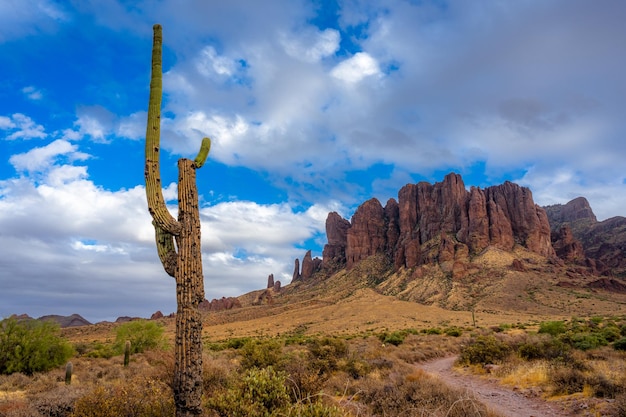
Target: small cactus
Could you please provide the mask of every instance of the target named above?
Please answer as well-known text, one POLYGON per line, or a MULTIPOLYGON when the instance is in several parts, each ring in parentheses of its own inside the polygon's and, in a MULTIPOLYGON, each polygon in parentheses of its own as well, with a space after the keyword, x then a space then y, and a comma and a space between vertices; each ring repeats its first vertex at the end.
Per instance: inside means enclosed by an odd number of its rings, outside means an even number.
POLYGON ((128 339, 125 344, 124 353, 124 367, 126 367, 128 366, 130 361, 131 347, 131 343, 128 339))
POLYGON ((73 364, 70 362, 69 361, 66 365, 65 372, 65 383, 66 385, 70 385, 71 384, 73 368, 73 364))

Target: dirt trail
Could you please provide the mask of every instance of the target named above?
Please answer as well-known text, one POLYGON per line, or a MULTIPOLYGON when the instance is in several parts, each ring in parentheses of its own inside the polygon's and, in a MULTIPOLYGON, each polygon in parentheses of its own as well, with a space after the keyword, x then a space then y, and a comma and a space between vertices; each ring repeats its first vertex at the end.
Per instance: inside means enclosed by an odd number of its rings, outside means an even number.
POLYGON ((551 404, 539 398, 529 398, 520 393, 499 385, 494 382, 475 376, 459 374, 451 369, 456 358, 453 356, 417 364, 418 368, 438 377, 448 385, 468 391, 474 394, 476 398, 493 410, 507 417, 572 417, 573 415, 561 410, 557 404, 551 404))

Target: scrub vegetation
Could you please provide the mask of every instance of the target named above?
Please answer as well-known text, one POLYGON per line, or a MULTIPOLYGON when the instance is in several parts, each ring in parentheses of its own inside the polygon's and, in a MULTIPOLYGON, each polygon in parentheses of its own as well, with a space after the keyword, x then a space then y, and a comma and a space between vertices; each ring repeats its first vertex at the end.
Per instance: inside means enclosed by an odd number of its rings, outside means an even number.
MULTIPOLYGON (((398 416, 414 415, 436 416, 497 416, 469 392, 449 387, 441 380, 417 368, 416 363, 457 354, 457 371, 495 378, 502 384, 554 401, 562 401, 565 407, 576 407, 578 415, 626 416, 626 354, 625 350, 626 318, 593 317, 526 325, 501 325, 488 328, 462 327, 439 327, 362 333, 354 335, 308 334, 303 328, 279 336, 233 337, 222 340, 205 339, 203 356, 202 411, 205 416, 398 416)), ((139 321, 111 327, 107 339, 74 344, 72 384, 65 384, 65 365, 60 363, 48 370, 27 374, 18 370, 0 376, 0 416, 15 417, 66 416, 70 417, 143 416, 175 416, 173 386, 175 365, 172 340, 146 324, 155 322, 139 321), (127 367, 119 347, 130 327, 142 335, 131 345, 143 343, 145 350, 134 352, 127 367), (106 357, 96 354, 104 347, 116 354, 106 357)))

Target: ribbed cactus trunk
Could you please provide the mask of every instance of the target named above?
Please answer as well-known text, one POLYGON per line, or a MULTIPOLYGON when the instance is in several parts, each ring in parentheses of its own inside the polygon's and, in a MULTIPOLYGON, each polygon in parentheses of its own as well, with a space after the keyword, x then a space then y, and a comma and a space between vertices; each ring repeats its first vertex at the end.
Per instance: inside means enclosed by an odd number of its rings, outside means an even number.
POLYGON ((198 194, 196 184, 196 170, 202 166, 210 150, 210 141, 207 137, 203 139, 200 152, 194 161, 183 158, 178 161, 178 220, 174 219, 167 209, 162 193, 159 162, 160 140, 160 113, 162 90, 162 30, 160 25, 154 25, 154 32, 148 120, 146 134, 146 163, 145 167, 146 191, 149 211, 152 217, 156 236, 157 250, 165 271, 176 280, 177 313, 176 318, 174 392, 177 417, 201 415, 202 375, 202 321, 198 306, 204 298, 204 289, 201 256, 201 229, 199 217, 198 194))

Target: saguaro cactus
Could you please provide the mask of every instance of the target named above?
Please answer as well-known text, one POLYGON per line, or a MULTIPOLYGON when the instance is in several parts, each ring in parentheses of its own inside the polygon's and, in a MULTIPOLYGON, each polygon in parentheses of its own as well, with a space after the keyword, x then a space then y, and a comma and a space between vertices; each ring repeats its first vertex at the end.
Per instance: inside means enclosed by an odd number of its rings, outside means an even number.
POLYGON ((198 155, 193 161, 182 157, 178 162, 178 220, 174 218, 168 210, 163 197, 159 163, 160 141, 160 118, 162 91, 162 28, 158 24, 153 27, 154 32, 152 56, 152 64, 145 155, 145 169, 146 191, 149 211, 153 219, 158 254, 166 272, 176 280, 177 313, 176 318, 174 392, 177 417, 201 415, 202 373, 202 322, 198 305, 204 298, 204 289, 201 256, 201 228, 200 224, 195 170, 201 167, 207 158, 210 147, 210 139, 204 138, 198 155))
POLYGON ((130 362, 131 347, 131 343, 129 339, 125 342, 124 353, 124 358, 123 363, 124 367, 128 367, 128 366, 130 362))

